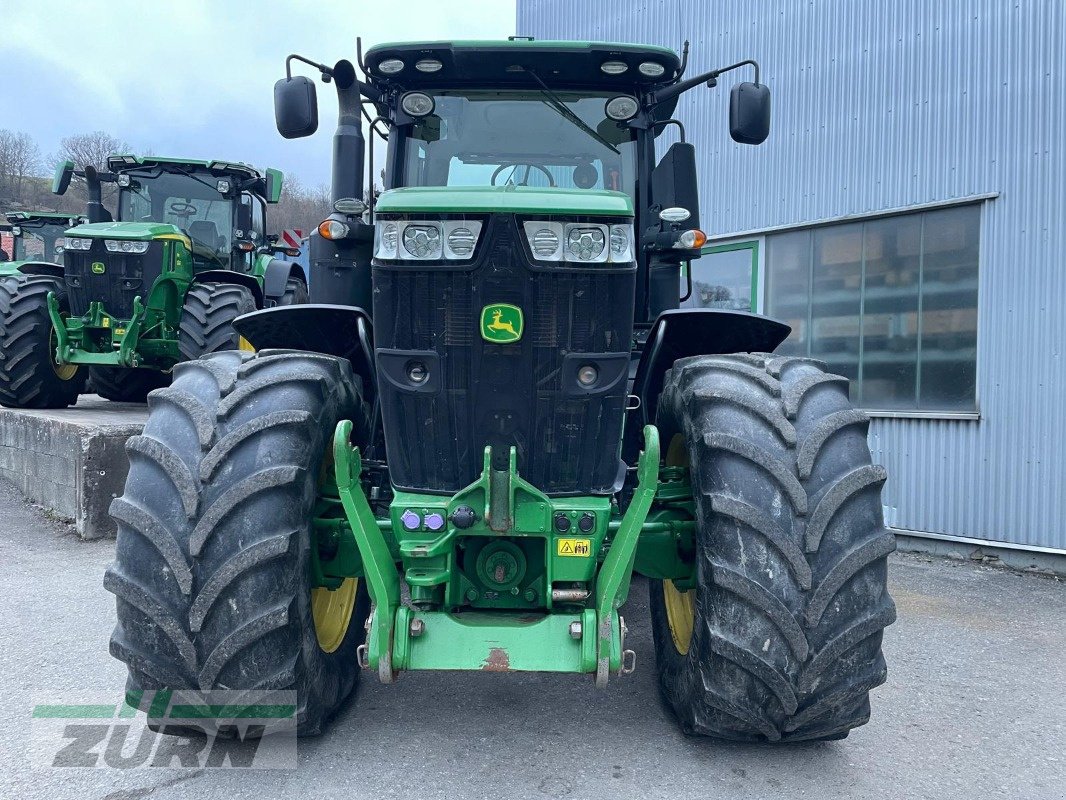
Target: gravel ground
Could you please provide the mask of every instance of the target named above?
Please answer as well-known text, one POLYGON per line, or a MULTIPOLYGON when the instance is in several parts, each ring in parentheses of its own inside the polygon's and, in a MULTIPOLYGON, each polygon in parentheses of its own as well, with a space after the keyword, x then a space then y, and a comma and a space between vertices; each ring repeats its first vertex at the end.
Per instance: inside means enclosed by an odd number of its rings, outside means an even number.
POLYGON ((374 797, 432 798, 543 797, 604 798, 902 798, 1035 800, 1066 797, 1066 584, 1055 579, 927 557, 896 555, 891 562, 891 581, 900 616, 884 637, 890 672, 888 683, 874 692, 872 721, 841 742, 774 747, 732 745, 684 737, 658 700, 643 581, 636 583, 626 614, 638 660, 637 673, 598 693, 587 679, 538 675, 412 674, 387 687, 366 674, 353 702, 321 739, 300 742, 297 769, 287 771, 35 768, 26 754, 34 695, 87 689, 117 695, 124 683, 124 666, 107 655, 107 640, 114 621, 114 599, 101 588, 102 573, 112 556, 112 542, 78 542, 67 528, 28 506, 9 485, 0 485, 0 583, 5 597, 0 664, 0 798, 91 799, 374 797))

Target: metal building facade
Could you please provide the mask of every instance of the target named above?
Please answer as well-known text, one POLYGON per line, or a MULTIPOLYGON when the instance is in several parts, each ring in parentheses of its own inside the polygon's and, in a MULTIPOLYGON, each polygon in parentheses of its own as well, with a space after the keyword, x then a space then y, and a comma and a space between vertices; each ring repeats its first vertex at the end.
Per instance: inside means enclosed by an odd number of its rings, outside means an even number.
POLYGON ((1066 547, 1066 219, 1066 4, 1044 0, 868 3, 863 0, 610 0, 518 0, 516 33, 540 38, 640 42, 679 48, 686 38, 692 42, 688 75, 754 57, 774 95, 771 139, 758 148, 731 142, 726 123, 729 85, 752 78, 724 76, 718 90, 695 89, 683 96, 677 111, 698 151, 703 226, 715 239, 971 199, 982 199, 977 320, 977 419, 908 415, 875 418, 869 434, 875 457, 891 475, 884 492, 887 523, 899 529, 1059 550, 1066 547))

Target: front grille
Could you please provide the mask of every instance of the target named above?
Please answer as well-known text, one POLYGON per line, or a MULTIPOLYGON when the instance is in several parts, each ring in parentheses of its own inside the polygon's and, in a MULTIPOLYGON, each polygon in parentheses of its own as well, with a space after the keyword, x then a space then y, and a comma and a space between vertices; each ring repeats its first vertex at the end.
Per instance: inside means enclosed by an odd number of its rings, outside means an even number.
POLYGON ((108 252, 102 239, 94 239, 90 251, 65 250, 64 255, 64 272, 72 316, 80 316, 88 311, 90 302, 100 301, 110 315, 126 320, 132 315, 134 297, 139 296, 145 301, 156 278, 162 273, 163 244, 159 242, 152 242, 145 254, 128 254, 108 252), (104 264, 104 272, 96 273, 92 271, 92 263, 104 264))
POLYGON ((452 493, 471 483, 481 472, 485 445, 492 445, 498 467, 505 467, 510 446, 517 447, 518 469, 524 478, 548 494, 608 494, 615 488, 626 388, 625 380, 609 393, 591 397, 568 394, 563 385, 563 359, 569 353, 629 353, 635 280, 635 271, 536 269, 528 263, 513 216, 495 215, 485 230, 484 253, 473 266, 374 266, 374 309, 375 347, 393 353, 416 352, 433 353, 438 361, 435 389, 427 392, 398 388, 385 377, 379 380, 392 483, 399 488, 452 493), (484 305, 507 302, 524 309, 525 327, 521 341, 503 346, 486 342, 480 336, 480 314, 484 305))

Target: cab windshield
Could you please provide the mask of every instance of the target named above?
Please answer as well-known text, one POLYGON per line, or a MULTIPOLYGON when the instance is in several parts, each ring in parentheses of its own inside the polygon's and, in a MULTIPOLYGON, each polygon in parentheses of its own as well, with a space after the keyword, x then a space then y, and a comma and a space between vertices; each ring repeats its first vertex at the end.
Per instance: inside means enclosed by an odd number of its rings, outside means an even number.
POLYGON ((191 238, 195 255, 224 261, 229 259, 234 225, 232 200, 219 193, 216 188, 218 178, 206 172, 191 172, 187 174, 156 170, 141 172, 132 172, 130 186, 120 190, 118 220, 126 222, 155 222, 175 225, 191 238))
POLYGON ((605 116, 605 103, 615 94, 603 93, 546 92, 534 89, 518 91, 441 91, 432 95, 435 105, 433 113, 412 125, 404 142, 402 186, 498 186, 511 185, 621 191, 632 195, 636 178, 636 144, 633 130, 605 116))
POLYGON ((21 235, 14 237, 14 261, 20 261, 29 260, 61 263, 61 259, 63 243, 62 238, 69 225, 64 223, 46 223, 40 226, 28 227, 25 224, 21 225, 21 235))

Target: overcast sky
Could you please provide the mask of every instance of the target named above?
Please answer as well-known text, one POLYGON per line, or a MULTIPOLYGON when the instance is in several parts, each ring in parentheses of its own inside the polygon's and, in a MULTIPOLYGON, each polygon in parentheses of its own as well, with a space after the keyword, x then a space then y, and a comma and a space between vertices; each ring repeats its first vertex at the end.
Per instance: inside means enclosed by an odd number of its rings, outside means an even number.
POLYGON ((362 36, 364 50, 380 42, 454 39, 503 38, 515 32, 515 0, 379 0, 375 2, 302 2, 298 0, 179 0, 175 3, 152 0, 86 0, 48 4, 39 0, 4 0, 0 22, 0 53, 3 66, 0 94, 0 126, 34 136, 46 158, 55 153, 62 136, 102 129, 130 143, 136 152, 149 148, 157 155, 246 161, 259 167, 274 166, 310 185, 329 182, 330 142, 337 115, 333 88, 319 83, 320 128, 313 137, 284 141, 273 126, 272 86, 284 73, 284 58, 293 51, 329 65, 341 58, 356 59, 356 36, 362 36))

